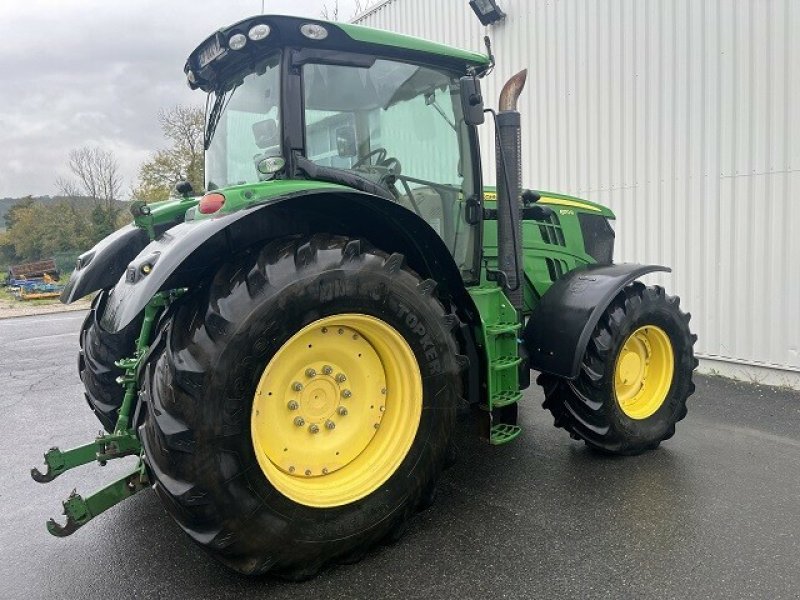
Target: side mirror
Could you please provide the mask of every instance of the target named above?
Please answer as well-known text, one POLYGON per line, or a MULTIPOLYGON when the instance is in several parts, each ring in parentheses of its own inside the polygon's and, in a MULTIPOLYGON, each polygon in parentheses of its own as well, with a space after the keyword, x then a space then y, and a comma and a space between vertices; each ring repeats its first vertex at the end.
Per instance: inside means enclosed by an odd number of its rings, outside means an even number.
POLYGON ((194 192, 192 185, 187 181, 184 180, 177 183, 174 188, 177 193, 181 196, 185 198, 190 197, 194 192))
POLYGON ((339 157, 352 157, 357 156, 358 152, 357 146, 355 129, 351 126, 343 126, 336 129, 336 138, 337 152, 339 157))
POLYGON ((257 122, 252 125, 252 129, 255 140, 256 146, 261 149, 270 148, 279 145, 279 133, 276 120, 271 118, 257 122))
POLYGON ((463 115, 465 123, 469 125, 479 125, 484 123, 483 101, 480 88, 480 83, 476 77, 468 76, 460 77, 460 91, 463 115))

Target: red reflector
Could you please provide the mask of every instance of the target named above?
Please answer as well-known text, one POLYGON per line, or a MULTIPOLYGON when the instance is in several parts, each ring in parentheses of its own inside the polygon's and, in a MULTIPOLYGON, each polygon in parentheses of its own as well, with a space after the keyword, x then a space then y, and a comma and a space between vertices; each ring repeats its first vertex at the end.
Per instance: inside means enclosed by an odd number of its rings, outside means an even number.
POLYGON ((211 193, 202 197, 198 205, 199 212, 203 214, 211 214, 216 212, 221 209, 225 202, 225 197, 219 193, 211 193))

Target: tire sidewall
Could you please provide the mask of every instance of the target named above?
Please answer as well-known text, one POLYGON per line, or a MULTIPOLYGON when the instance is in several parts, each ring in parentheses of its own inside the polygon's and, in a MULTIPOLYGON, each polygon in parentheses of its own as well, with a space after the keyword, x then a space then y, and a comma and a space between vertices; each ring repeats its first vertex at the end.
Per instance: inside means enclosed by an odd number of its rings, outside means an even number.
POLYGON ((681 358, 691 353, 690 333, 686 324, 680 317, 680 313, 673 309, 665 300, 659 298, 654 301, 639 303, 629 312, 621 327, 612 337, 613 342, 607 358, 603 385, 606 392, 606 414, 613 428, 623 432, 632 440, 646 440, 661 439, 669 428, 673 426, 683 408, 693 367, 681 358), (614 387, 615 369, 618 357, 626 341, 635 330, 647 325, 657 326, 662 329, 668 337, 672 347, 674 366, 672 382, 665 399, 656 412, 643 419, 634 419, 625 414, 616 398, 614 387))
MULTIPOLYGON (((256 304, 253 311, 239 321, 235 331, 226 333, 228 341, 216 359, 205 397, 212 401, 202 406, 203 419, 210 429, 201 433, 208 441, 204 444, 211 468, 222 467, 206 479, 225 479, 232 469, 242 474, 214 490, 216 508, 222 521, 237 520, 237 529, 253 527, 258 532, 265 552, 302 538, 303 543, 339 542, 360 532, 369 537, 377 522, 385 521, 385 528, 408 517, 407 512, 441 468, 446 444, 453 426, 457 394, 452 383, 452 374, 456 371, 452 349, 448 344, 449 332, 444 328, 438 313, 430 310, 430 299, 420 294, 414 278, 407 272, 391 273, 376 265, 360 269, 338 268, 307 274, 285 286, 276 294, 256 304), (369 496, 352 504, 331 508, 308 507, 294 502, 275 489, 263 473, 255 457, 250 432, 250 417, 256 386, 269 360, 288 339, 301 328, 321 318, 342 313, 359 313, 378 317, 397 330, 408 342, 419 364, 423 386, 423 408, 417 434, 404 460, 392 476, 369 496), (256 507, 250 515, 242 516, 242 507, 256 507), (221 410, 225 418, 218 419, 221 410), (235 467, 225 461, 235 461, 235 467)), ((283 558, 291 560, 292 548, 282 551, 283 558)))

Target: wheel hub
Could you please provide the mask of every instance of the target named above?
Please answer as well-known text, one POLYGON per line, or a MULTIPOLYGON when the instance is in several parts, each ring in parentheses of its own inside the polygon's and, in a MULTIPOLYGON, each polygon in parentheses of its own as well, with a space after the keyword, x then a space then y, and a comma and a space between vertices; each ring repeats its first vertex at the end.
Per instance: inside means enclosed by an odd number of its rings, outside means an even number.
POLYGON ((643 370, 645 363, 637 352, 626 351, 620 359, 619 372, 622 384, 628 386, 643 378, 643 370))
POLYGON ((671 341, 664 330, 651 324, 637 329, 627 338, 620 351, 616 361, 614 379, 614 390, 619 406, 626 415, 633 419, 644 419, 655 413, 664 402, 671 386, 674 370, 674 357, 671 341))
POLYGON ((402 336, 380 320, 364 315, 338 315, 323 319, 305 327, 282 346, 267 366, 255 393, 251 423, 254 448, 260 465, 271 482, 287 496, 300 495, 306 504, 316 505, 317 499, 310 496, 334 491, 336 496, 349 499, 355 495, 364 495, 379 485, 378 479, 392 474, 380 465, 400 464, 393 449, 400 444, 401 460, 413 440, 421 413, 421 379, 415 357, 402 336), (342 487, 342 480, 348 480, 351 485, 342 487))

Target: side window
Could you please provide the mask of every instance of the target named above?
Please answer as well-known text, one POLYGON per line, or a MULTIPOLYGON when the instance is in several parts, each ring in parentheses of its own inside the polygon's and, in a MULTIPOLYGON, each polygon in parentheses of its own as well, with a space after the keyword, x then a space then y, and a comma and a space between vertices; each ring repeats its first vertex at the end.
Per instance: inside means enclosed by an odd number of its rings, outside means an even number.
POLYGON ((448 87, 444 87, 373 112, 370 121, 370 137, 373 146, 385 147, 389 155, 400 160, 404 173, 413 178, 435 183, 461 186, 462 177, 459 171, 459 151, 458 136, 454 123, 453 106, 448 87))
POLYGON ((316 64, 306 64, 303 68, 304 105, 306 157, 318 165, 351 171, 357 178, 385 188, 398 203, 424 220, 445 242, 460 268, 474 277, 477 237, 475 226, 465 220, 465 199, 473 194, 471 155, 461 150, 470 146, 463 121, 456 75, 423 66, 378 58, 370 67, 316 64))

